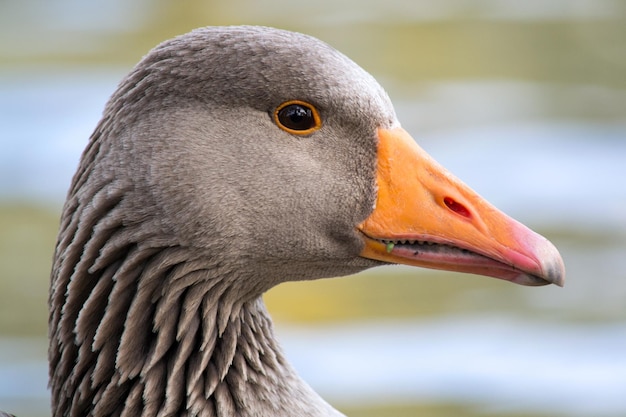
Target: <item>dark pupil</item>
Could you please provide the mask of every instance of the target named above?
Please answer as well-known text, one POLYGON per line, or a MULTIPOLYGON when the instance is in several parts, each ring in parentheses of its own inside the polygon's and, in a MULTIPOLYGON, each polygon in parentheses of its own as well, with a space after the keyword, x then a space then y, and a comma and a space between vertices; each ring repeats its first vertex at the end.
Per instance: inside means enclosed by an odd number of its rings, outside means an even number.
POLYGON ((306 130, 314 127, 315 121, 313 117, 311 109, 301 105, 293 104, 294 105, 289 105, 279 111, 278 116, 280 122, 287 128, 295 130, 306 130))

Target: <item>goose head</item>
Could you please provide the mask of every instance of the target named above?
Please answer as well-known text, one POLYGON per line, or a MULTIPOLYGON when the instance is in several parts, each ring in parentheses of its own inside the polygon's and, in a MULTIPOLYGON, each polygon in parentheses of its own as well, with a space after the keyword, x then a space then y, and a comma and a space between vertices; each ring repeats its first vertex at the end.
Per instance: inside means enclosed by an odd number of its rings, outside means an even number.
POLYGON ((500 212, 430 158, 401 127, 386 92, 370 75, 335 49, 307 35, 260 27, 203 28, 158 45, 132 70, 111 97, 83 155, 64 207, 52 274, 50 330, 51 387, 56 415, 247 415, 331 415, 335 413, 296 376, 280 353, 259 296, 280 282, 346 275, 384 264, 397 263, 486 275, 526 285, 563 284, 564 268, 558 252, 549 241, 500 212))

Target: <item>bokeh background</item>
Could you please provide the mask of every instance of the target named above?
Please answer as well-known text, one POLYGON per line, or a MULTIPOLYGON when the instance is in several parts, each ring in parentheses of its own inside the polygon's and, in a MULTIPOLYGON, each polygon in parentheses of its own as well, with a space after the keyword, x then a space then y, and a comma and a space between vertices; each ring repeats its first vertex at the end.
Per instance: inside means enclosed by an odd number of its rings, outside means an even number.
POLYGON ((352 416, 576 416, 613 417, 626 415, 626 37, 626 1, 616 0, 320 0, 313 2, 234 0, 225 1, 105 0, 0 0, 0 408, 22 416, 48 416, 46 348, 48 277, 60 209, 79 155, 117 83, 150 48, 170 37, 204 25, 259 24, 305 32, 332 44, 373 74, 389 92, 403 125, 429 153, 497 206, 551 239, 560 248, 568 270, 567 287, 527 288, 485 278, 392 266, 341 279, 282 285, 265 295, 286 351, 303 376, 334 405, 352 416))

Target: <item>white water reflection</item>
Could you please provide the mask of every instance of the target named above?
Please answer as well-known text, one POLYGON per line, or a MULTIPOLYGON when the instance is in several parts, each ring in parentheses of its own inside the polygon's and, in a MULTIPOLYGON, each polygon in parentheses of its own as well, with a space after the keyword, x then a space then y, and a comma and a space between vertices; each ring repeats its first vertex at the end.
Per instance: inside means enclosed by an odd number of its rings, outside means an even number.
POLYGON ((585 416, 626 416, 626 324, 585 325, 527 321, 517 317, 472 316, 468 317, 446 317, 433 320, 352 324, 312 328, 281 328, 280 333, 288 354, 301 374, 329 400, 365 404, 393 402, 434 401, 472 404, 489 410, 538 412, 550 415, 585 416))
MULTIPOLYGON (((531 321, 509 316, 453 316, 427 320, 354 323, 310 327, 278 325, 277 332, 289 358, 304 378, 329 401, 337 405, 369 405, 403 402, 454 403, 496 412, 502 411, 534 412, 557 416, 614 417, 626 415, 626 324, 571 324, 531 321)), ((31 415, 35 412, 45 413, 47 404, 45 352, 32 346, 45 347, 46 340, 0 340, 0 352, 21 352, 22 357, 11 363, 0 362, 0 406, 19 415, 31 415), (25 349, 33 355, 24 354, 25 349)))

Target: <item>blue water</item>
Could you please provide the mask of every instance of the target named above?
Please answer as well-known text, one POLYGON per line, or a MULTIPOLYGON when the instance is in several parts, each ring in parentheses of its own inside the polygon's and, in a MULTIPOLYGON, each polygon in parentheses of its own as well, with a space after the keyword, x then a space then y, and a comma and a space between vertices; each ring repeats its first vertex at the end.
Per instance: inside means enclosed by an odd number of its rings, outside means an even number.
MULTIPOLYGON (((626 188, 617 183, 626 175, 626 119, 605 123, 584 122, 578 119, 546 119, 540 115, 528 115, 528 108, 540 107, 542 98, 538 93, 547 86, 499 82, 464 83, 435 85, 408 100, 397 100, 397 109, 401 121, 421 145, 441 163, 504 211, 538 226, 557 225, 580 227, 603 225, 626 232, 626 188), (480 106, 475 106, 471 100, 480 95, 480 106)), ((60 69, 49 71, 45 77, 37 73, 5 74, 0 83, 0 198, 14 197, 61 202, 85 144, 100 116, 105 103, 124 73, 125 69, 112 69, 107 72, 71 72, 60 69)), ((585 95, 574 88, 572 94, 574 99, 584 99, 585 95)), ((626 103, 625 94, 617 100, 626 103)))

